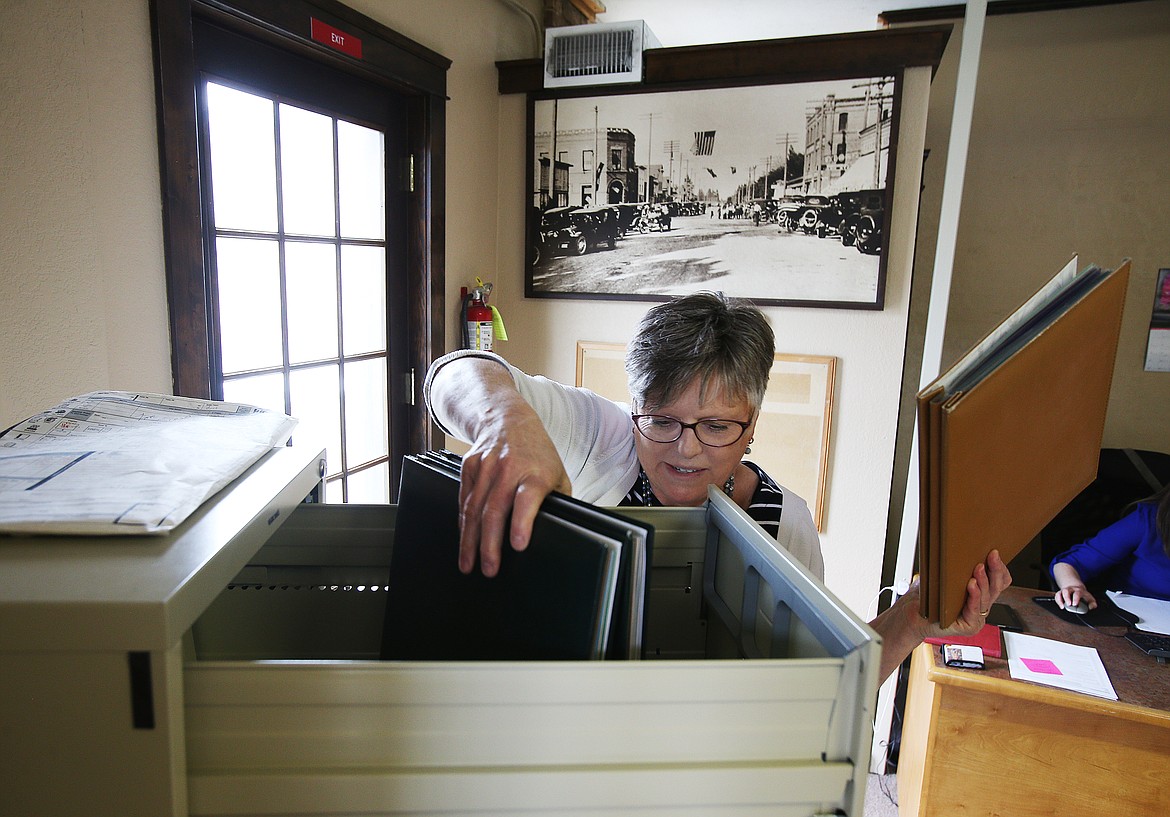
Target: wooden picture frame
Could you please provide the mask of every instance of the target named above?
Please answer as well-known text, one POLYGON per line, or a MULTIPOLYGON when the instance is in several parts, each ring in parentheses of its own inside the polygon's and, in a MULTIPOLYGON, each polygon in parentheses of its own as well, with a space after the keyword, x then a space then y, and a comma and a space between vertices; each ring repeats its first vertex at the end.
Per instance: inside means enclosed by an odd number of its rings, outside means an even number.
MULTIPOLYGON (((830 35, 650 49, 643 54, 643 79, 636 84, 546 88, 542 58, 497 62, 500 94, 526 93, 528 113, 525 206, 528 210, 526 297, 661 300, 696 289, 717 289, 765 304, 785 306, 882 309, 890 239, 888 225, 896 174, 893 162, 902 112, 903 82, 907 69, 926 66, 937 69, 952 31, 950 23, 830 35), (810 141, 803 123, 781 127, 766 97, 774 88, 818 89, 810 99, 826 99, 823 83, 836 83, 835 98, 863 95, 876 81, 885 81, 893 100, 877 115, 879 124, 888 115, 889 128, 879 125, 869 147, 879 166, 883 155, 888 157, 882 201, 881 251, 871 290, 844 296, 822 279, 809 280, 801 291, 750 275, 757 263, 724 249, 707 253, 679 244, 680 256, 650 252, 670 270, 640 268, 633 252, 604 250, 597 252, 575 243, 577 235, 552 236, 560 252, 569 247, 583 256, 571 256, 575 274, 549 276, 546 263, 538 278, 535 271, 548 256, 549 228, 542 230, 542 211, 549 206, 580 208, 586 182, 591 206, 614 199, 628 207, 659 198, 648 182, 653 175, 683 184, 660 150, 669 143, 676 164, 691 149, 690 181, 714 178, 700 161, 715 160, 728 139, 742 131, 755 131, 756 141, 745 161, 723 163, 741 179, 754 164, 758 190, 769 190, 780 176, 787 186, 796 180, 789 171, 783 134, 795 133, 803 151, 810 141), (675 109, 695 109, 693 94, 714 91, 718 100, 743 88, 748 95, 737 111, 723 115, 703 100, 700 113, 710 106, 710 121, 678 123, 665 133, 667 115, 675 109), (599 134, 594 144, 568 151, 563 143, 552 146, 556 134, 570 125, 559 116, 576 110, 575 130, 599 134), (544 122, 548 145, 538 149, 536 104, 555 110, 554 123, 544 122), (611 121, 601 108, 622 98, 631 98, 634 108, 611 121), (783 173, 775 173, 780 164, 765 158, 784 154, 783 173), (574 188, 569 174, 581 175, 574 188)), ((593 245, 618 247, 623 239, 609 237, 596 214, 585 214, 577 232, 590 231, 593 245)), ((863 150, 858 139, 846 144, 842 164, 850 165, 863 150)), ((838 139, 824 162, 837 167, 838 139)), ((757 244, 765 265, 773 259, 757 244)), ((840 119, 824 124, 840 131, 840 119)), ((836 248, 856 255, 853 246, 836 248)), ((566 210, 560 220, 573 221, 566 210)))
MULTIPOLYGON (((528 161, 525 168, 526 250, 525 296, 595 298, 658 301, 696 289, 718 289, 762 304, 861 309, 883 309, 889 241, 889 210, 897 187, 894 163, 889 161, 879 201, 868 194, 866 207, 880 210, 882 217, 878 269, 866 278, 865 288, 836 286, 825 277, 805 276, 804 289, 757 272, 774 265, 780 238, 819 247, 809 251, 820 258, 831 243, 808 235, 772 235, 772 247, 759 240, 744 254, 725 247, 703 251, 701 234, 673 245, 680 253, 667 252, 668 238, 654 231, 640 253, 628 252, 606 219, 595 213, 578 214, 576 227, 569 208, 603 205, 629 208, 664 198, 679 200, 674 193, 705 179, 720 166, 757 185, 755 198, 781 180, 785 189, 796 182, 785 147, 797 143, 806 154, 816 134, 799 121, 780 123, 769 95, 785 89, 803 89, 829 109, 826 83, 834 84, 834 99, 860 95, 882 82, 893 98, 882 102, 876 125, 868 139, 870 153, 881 167, 883 156, 893 159, 902 115, 903 80, 909 68, 938 67, 952 30, 949 24, 839 34, 648 49, 642 56, 642 82, 567 88, 545 88, 543 59, 497 61, 500 94, 525 94, 528 105, 528 161), (720 154, 728 140, 747 131, 756 139, 746 156, 735 163, 720 154), (729 98, 745 90, 747 99, 729 114, 706 100, 729 98), (611 117, 606 108, 626 97, 627 110, 611 117), (695 162, 680 175, 674 171, 688 151, 695 162), (667 119, 676 110, 692 119, 667 127, 667 119), (563 210, 544 227, 543 212, 552 206, 563 210), (548 256, 568 249, 582 255, 560 256, 553 270, 548 256), (556 138, 560 130, 578 130, 565 138, 583 143, 572 146, 556 138), (556 114, 537 121, 537 103, 556 114), (648 184, 653 177, 673 180, 673 187, 648 184), (710 117, 704 122, 694 121, 694 108, 710 117), (784 156, 784 163, 771 161, 769 156, 784 156), (552 221, 570 221, 558 228, 552 221)), ((852 136, 839 154, 841 139, 832 140, 832 151, 816 153, 837 171, 855 163, 865 148, 852 136)), ((826 117, 822 130, 841 131, 839 118, 826 117)), ((618 225, 629 236, 628 213, 618 225)), ((854 246, 837 246, 855 257, 854 246)), ((841 271, 827 260, 832 274, 841 271)))
MULTIPOLYGON (((828 356, 776 353, 750 453, 745 457, 760 466, 779 483, 805 499, 819 531, 825 530, 828 461, 830 448, 834 394, 836 357, 828 356)), ((576 384, 614 401, 630 404, 624 365, 626 347, 621 344, 577 341, 576 384)))

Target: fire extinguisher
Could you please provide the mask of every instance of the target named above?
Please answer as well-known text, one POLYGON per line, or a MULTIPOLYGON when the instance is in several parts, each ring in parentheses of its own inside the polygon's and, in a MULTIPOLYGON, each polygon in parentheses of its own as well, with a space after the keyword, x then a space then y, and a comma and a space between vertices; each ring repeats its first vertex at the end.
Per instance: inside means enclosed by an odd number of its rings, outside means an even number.
POLYGON ((492 351, 494 336, 493 327, 493 310, 485 304, 493 286, 477 279, 477 285, 470 293, 464 294, 462 302, 463 322, 463 348, 485 351, 492 351))

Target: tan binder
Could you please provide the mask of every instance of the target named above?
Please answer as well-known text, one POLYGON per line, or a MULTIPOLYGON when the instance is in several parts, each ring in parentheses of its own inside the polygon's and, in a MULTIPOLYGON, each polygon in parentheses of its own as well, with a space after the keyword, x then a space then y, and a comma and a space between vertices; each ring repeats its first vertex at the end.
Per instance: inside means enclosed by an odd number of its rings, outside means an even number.
POLYGON ((948 625, 961 612, 971 571, 995 547, 1006 562, 1018 554, 1063 507, 1095 478, 1130 266, 1128 259, 1113 271, 1090 267, 1077 274, 1074 261, 944 374, 918 393, 921 508, 919 542, 922 614, 948 625))

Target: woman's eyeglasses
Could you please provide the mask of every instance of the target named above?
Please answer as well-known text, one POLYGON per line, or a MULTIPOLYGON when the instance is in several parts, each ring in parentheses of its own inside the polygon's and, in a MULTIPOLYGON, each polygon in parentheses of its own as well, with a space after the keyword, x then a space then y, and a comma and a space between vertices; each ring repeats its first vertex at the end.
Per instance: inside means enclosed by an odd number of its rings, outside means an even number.
POLYGON ((736 443, 751 425, 750 421, 746 422, 723 419, 705 419, 692 423, 683 423, 679 419, 664 415, 640 414, 632 416, 636 428, 648 440, 659 443, 672 443, 678 440, 685 429, 691 428, 699 442, 710 447, 725 447, 736 443))

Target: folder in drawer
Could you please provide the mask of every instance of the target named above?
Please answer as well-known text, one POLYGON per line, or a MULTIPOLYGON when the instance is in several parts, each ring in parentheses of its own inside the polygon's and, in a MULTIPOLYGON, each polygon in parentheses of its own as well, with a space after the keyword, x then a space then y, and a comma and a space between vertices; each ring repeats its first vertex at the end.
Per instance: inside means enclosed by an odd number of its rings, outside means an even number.
MULTIPOLYGON (((458 462, 433 453, 404 458, 383 637, 382 658, 424 660, 523 660, 598 659, 606 656, 616 604, 619 622, 640 621, 645 584, 647 527, 560 495, 548 496, 536 520, 529 547, 520 553, 505 547, 497 576, 487 579, 478 570, 464 576, 458 569, 458 462), (629 545, 624 561, 630 572, 620 582, 623 551, 629 545)), ((641 642, 626 625, 615 640, 616 649, 627 651, 641 642)))

